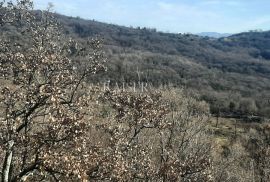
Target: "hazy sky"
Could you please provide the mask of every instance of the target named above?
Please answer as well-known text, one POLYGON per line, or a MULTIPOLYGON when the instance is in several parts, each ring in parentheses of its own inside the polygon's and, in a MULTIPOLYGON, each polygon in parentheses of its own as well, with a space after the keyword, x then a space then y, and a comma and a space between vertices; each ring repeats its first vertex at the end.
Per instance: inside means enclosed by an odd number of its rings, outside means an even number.
POLYGON ((153 28, 157 28, 157 30, 172 32, 189 32, 194 33, 211 31, 229 33, 234 33, 257 29, 270 30, 270 0, 36 0, 36 8, 43 9, 47 6, 48 2, 52 2, 54 5, 54 10, 59 13, 76 17, 77 16, 86 19, 94 19, 99 21, 121 25, 137 27, 137 26, 153 28))

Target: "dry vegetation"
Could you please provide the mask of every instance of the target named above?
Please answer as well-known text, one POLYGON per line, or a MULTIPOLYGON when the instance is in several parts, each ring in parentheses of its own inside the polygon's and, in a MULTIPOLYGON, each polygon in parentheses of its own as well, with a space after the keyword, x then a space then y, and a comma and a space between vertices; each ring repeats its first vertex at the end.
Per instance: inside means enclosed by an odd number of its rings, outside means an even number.
POLYGON ((171 84, 175 86, 184 86, 197 92, 201 95, 201 99, 207 101, 210 105, 212 115, 220 113, 220 115, 238 117, 256 115, 262 117, 269 117, 270 106, 268 102, 270 85, 269 73, 270 73, 269 51, 270 31, 260 32, 250 32, 237 34, 227 38, 215 39, 189 34, 176 34, 160 32, 153 29, 139 27, 135 28, 102 23, 92 20, 87 20, 55 14, 63 26, 65 34, 74 37, 77 41, 82 41, 88 37, 99 35, 104 39, 104 49, 109 59, 107 72, 96 77, 91 81, 110 80, 113 82, 123 82, 138 81, 138 70, 140 73, 140 80, 150 83, 156 86, 163 84, 171 84))
POLYGON ((104 70, 104 56, 98 39, 89 40, 87 45, 82 45, 62 35, 57 23, 48 11, 44 11, 39 18, 33 14, 31 1, 23 0, 15 4, 0 2, 0 24, 7 24, 11 25, 20 22, 24 28, 17 27, 20 35, 28 38, 28 47, 23 46, 1 34, 0 49, 0 79, 1 83, 0 128, 0 174, 2 182, 20 181, 167 181, 269 181, 269 125, 254 126, 248 131, 244 128, 230 126, 226 127, 221 119, 216 128, 216 122, 212 122, 208 104, 199 100, 182 89, 150 89, 146 92, 135 92, 120 90, 104 90, 100 87, 90 85, 87 79, 98 72, 104 70), (78 59, 82 61, 74 63, 78 59))

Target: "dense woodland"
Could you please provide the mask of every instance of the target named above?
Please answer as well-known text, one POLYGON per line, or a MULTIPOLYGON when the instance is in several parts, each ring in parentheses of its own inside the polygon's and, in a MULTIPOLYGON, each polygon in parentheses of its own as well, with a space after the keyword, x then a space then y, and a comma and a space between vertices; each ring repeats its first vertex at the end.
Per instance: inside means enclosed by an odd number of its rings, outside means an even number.
POLYGON ((211 111, 216 114, 221 113, 228 116, 252 115, 269 116, 270 106, 269 102, 270 96, 270 32, 250 32, 238 34, 225 38, 216 39, 189 34, 175 34, 158 32, 154 29, 143 28, 139 27, 135 28, 130 28, 81 19, 57 15, 67 35, 75 37, 79 40, 83 40, 88 37, 99 36, 103 38, 109 62, 108 73, 98 76, 98 80, 109 80, 112 82, 131 82, 136 81, 146 82, 157 87, 161 85, 172 85, 178 87, 182 87, 197 91, 201 95, 201 99, 207 101, 211 106, 211 111))
MULTIPOLYGON (((78 17, 71 17, 55 14, 61 24, 63 30, 67 36, 70 36, 81 42, 85 42, 86 39, 97 36, 103 39, 104 48, 108 61, 108 72, 97 76, 93 80, 96 82, 102 82, 110 80, 111 83, 123 83, 144 82, 156 87, 168 85, 185 88, 197 91, 201 95, 201 99, 207 101, 211 106, 211 112, 214 114, 222 114, 225 116, 243 117, 254 115, 265 116, 269 116, 270 106, 269 102, 270 94, 268 91, 270 88, 270 32, 250 32, 233 35, 229 37, 217 39, 189 34, 176 34, 159 32, 153 29, 137 27, 137 28, 119 26, 110 24, 101 23, 94 20, 84 20, 78 17)), ((1 27, 2 31, 6 31, 16 36, 15 30, 11 27, 1 27)), ((41 12, 37 11, 37 17, 41 12)))
POLYGON ((169 34, 146 28, 130 28, 90 21, 50 13, 50 5, 47 11, 34 11, 32 1, 22 0, 16 3, 0 1, 0 151, 0 180, 4 182, 29 181, 78 181, 89 182, 93 181, 178 182, 186 181, 211 182, 268 182, 270 178, 270 149, 269 100, 270 73, 268 42, 270 32, 249 32, 218 39, 204 37, 188 34, 169 34), (146 83, 150 86, 145 90, 134 91, 103 87, 104 82, 112 84, 131 83, 146 83))

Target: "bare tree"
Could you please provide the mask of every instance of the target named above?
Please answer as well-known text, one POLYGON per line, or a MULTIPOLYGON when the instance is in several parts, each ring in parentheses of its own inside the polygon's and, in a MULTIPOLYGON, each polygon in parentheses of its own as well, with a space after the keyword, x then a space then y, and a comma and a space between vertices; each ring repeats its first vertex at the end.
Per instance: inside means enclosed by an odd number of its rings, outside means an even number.
POLYGON ((93 74, 103 68, 101 63, 103 59, 101 51, 99 51, 100 45, 98 40, 92 41, 88 41, 88 47, 80 47, 74 40, 64 41, 67 39, 62 35, 57 22, 49 11, 45 11, 40 14, 36 14, 33 10, 33 3, 28 0, 21 0, 16 3, 1 1, 0 7, 1 19, 1 26, 9 25, 17 29, 20 38, 24 38, 27 43, 23 46, 21 40, 11 40, 10 36, 1 34, 0 49, 0 76, 1 82, 5 83, 0 86, 1 93, 0 98, 1 102, 0 109, 2 113, 0 123, 0 162, 2 165, 2 170, 1 174, 3 182, 14 181, 29 178, 35 174, 32 180, 53 179, 57 181, 63 176, 73 176, 69 178, 82 178, 85 173, 87 150, 84 148, 82 135, 89 124, 84 119, 84 113, 82 107, 87 105, 90 99, 85 93, 81 92, 85 79, 88 75, 93 74), (79 71, 75 70, 71 58, 71 54, 77 56, 86 57, 88 58, 79 71))
POLYGON ((254 167, 254 175, 256 179, 255 181, 265 182, 270 180, 270 140, 269 136, 270 132, 270 128, 268 124, 264 125, 259 129, 257 134, 255 134, 251 135, 247 143, 247 147, 249 152, 249 157, 252 159, 254 167))
POLYGON ((209 117, 208 105, 203 102, 199 102, 183 93, 184 91, 170 90, 166 92, 167 100, 170 105, 170 113, 167 118, 170 124, 167 128, 160 132, 160 158, 161 160, 159 165, 161 166, 159 173, 162 181, 213 181, 212 167, 211 146, 211 139, 209 134, 207 131, 207 124, 209 117))

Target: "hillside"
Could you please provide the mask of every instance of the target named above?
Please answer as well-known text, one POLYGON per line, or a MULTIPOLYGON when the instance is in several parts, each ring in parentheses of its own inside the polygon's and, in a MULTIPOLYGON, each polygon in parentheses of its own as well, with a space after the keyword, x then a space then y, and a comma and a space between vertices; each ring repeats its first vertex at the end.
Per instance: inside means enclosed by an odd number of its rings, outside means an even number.
POLYGON ((197 35, 205 37, 210 37, 217 38, 228 37, 232 35, 233 34, 228 33, 224 33, 212 32, 200 32, 202 33, 198 33, 197 35))
POLYGON ((126 27, 103 23, 92 20, 86 20, 55 14, 63 26, 64 33, 81 41, 85 41, 88 37, 99 36, 103 39, 105 52, 108 58, 108 73, 93 78, 89 78, 98 82, 110 80, 112 83, 142 81, 150 84, 156 86, 171 84, 177 87, 184 87, 200 94, 201 99, 208 101, 211 105, 212 114, 222 113, 225 115, 240 115, 238 114, 252 115, 256 114, 264 116, 269 116, 270 106, 268 102, 270 86, 270 32, 251 32, 238 34, 223 38, 218 39, 189 34, 175 34, 159 32, 154 29, 126 27))

